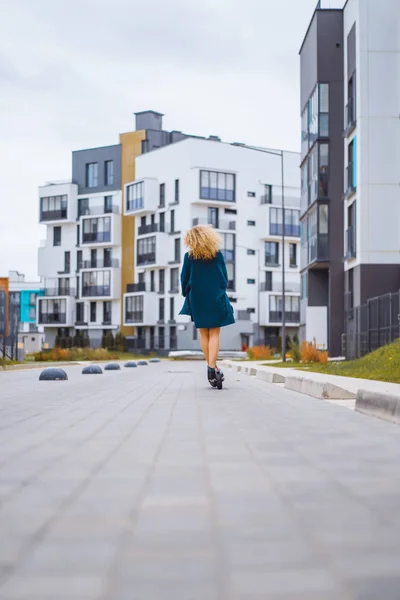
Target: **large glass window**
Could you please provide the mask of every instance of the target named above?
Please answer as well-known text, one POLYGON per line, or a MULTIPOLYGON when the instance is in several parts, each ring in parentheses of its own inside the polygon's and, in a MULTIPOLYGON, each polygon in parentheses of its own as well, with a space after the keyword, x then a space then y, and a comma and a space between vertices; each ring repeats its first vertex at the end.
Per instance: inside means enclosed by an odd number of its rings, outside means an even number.
POLYGON ((223 233, 225 234, 221 234, 222 240, 221 252, 223 253, 226 262, 234 262, 235 258, 235 234, 223 233))
POLYGON ((319 175, 318 198, 324 198, 328 197, 328 179, 329 157, 329 147, 328 143, 319 143, 319 175))
POLYGON ((95 163, 90 163, 86 164, 86 187, 90 188, 94 188, 98 186, 98 164, 97 162, 95 163))
POLYGON ((134 322, 143 322, 143 314, 144 300, 144 296, 141 295, 137 296, 127 296, 125 299, 125 320, 127 323, 134 322))
POLYGON ((53 228, 53 246, 61 246, 62 232, 62 228, 59 226, 53 228))
POLYGON ((66 322, 66 300, 64 299, 46 300, 48 299, 39 299, 39 324, 58 324, 56 323, 65 324, 66 322))
POLYGON ((200 173, 200 198, 202 199, 217 200, 235 202, 235 176, 234 174, 201 170, 200 173))
MULTIPOLYGON (((300 234, 299 219, 300 211, 293 209, 285 209, 285 235, 294 237, 298 237, 300 234)), ((270 208, 270 235, 282 235, 282 226, 283 222, 282 217, 282 208, 270 208)))
POLYGON ((143 182, 139 182, 127 186, 127 193, 126 210, 130 211, 142 209, 144 206, 144 186, 143 182))
POLYGON ((87 297, 106 296, 110 296, 111 292, 111 271, 88 271, 82 273, 82 296, 87 297))
POLYGON ((156 237, 154 236, 149 237, 137 240, 137 264, 148 264, 155 263, 156 259, 156 237))
POLYGON ((319 84, 319 111, 320 109, 319 118, 319 137, 329 137, 329 84, 319 84))
POLYGON ((109 186, 114 184, 114 161, 112 160, 107 160, 109 161, 105 161, 105 185, 109 186))
POLYGON ((46 221, 62 219, 67 219, 67 209, 68 195, 59 195, 55 196, 43 197, 41 199, 41 215, 40 217, 42 221, 46 221))
POLYGON ((87 219, 83 219, 83 230, 82 243, 102 243, 111 241, 111 217, 97 217, 99 218, 87 219))
POLYGON ((297 244, 290 243, 289 248, 289 265, 292 269, 297 267, 297 244))
MULTIPOLYGON (((300 298, 297 296, 291 296, 285 295, 285 321, 288 323, 298 323, 300 320, 300 298)), ((283 314, 283 300, 282 296, 270 295, 270 309, 269 318, 272 323, 276 322, 277 323, 282 322, 283 314)))
POLYGON ((309 149, 314 144, 318 137, 329 137, 329 84, 322 83, 317 85, 309 99, 307 104, 302 113, 301 118, 302 123, 301 142, 301 147, 302 157, 305 157, 309 149))
POLYGON ((265 242, 265 266, 279 266, 279 242, 265 242))

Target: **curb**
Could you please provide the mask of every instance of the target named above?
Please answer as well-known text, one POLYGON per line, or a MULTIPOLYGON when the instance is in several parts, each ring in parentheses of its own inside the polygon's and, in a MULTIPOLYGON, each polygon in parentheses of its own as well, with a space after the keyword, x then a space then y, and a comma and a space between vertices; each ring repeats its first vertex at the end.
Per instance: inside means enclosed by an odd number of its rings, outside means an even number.
POLYGON ((360 389, 357 394, 355 410, 359 412, 385 420, 393 423, 400 424, 400 396, 396 396, 391 394, 371 391, 360 389))
POLYGON ((270 371, 256 366, 250 366, 236 365, 231 361, 225 360, 221 364, 226 367, 231 368, 243 374, 253 376, 268 383, 281 384, 287 389, 319 399, 330 399, 334 400, 343 399, 356 399, 356 394, 349 390, 338 386, 334 384, 322 381, 317 381, 311 378, 307 378, 303 376, 283 375, 281 369, 279 371, 272 371, 273 367, 269 367, 270 371))

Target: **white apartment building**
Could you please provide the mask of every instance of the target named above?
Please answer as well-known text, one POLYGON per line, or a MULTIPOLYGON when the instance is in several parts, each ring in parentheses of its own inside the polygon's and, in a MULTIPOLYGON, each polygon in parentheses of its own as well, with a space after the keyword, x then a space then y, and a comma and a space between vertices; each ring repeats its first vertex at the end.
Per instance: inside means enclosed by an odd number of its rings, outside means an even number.
POLYGON ((119 330, 121 305, 120 300, 121 222, 121 194, 119 190, 100 193, 79 194, 78 184, 68 183, 51 183, 39 188, 40 222, 46 225, 47 235, 39 250, 39 274, 43 280, 44 296, 38 298, 38 323, 45 328, 46 342, 53 347, 56 336, 77 335, 88 336, 92 346, 100 345, 103 333, 110 330, 115 332, 119 330))
MULTIPOLYGON (((183 240, 185 231, 195 224, 212 224, 221 234, 229 278, 228 295, 235 311, 236 325, 222 329, 221 349, 240 349, 243 344, 272 343, 280 333, 282 322, 282 240, 281 175, 280 158, 245 146, 195 138, 188 138, 136 158, 136 178, 124 187, 124 214, 135 216, 135 280, 128 285, 123 298, 124 326, 135 326, 135 335, 131 342, 134 348, 155 347, 159 349, 197 349, 199 344, 196 330, 188 317, 179 315, 183 301, 180 291, 180 270, 185 250, 183 240)), ((285 267, 286 287, 285 313, 288 334, 296 333, 299 324, 300 302, 299 251, 299 217, 300 195, 298 175, 299 154, 285 152, 285 267)))

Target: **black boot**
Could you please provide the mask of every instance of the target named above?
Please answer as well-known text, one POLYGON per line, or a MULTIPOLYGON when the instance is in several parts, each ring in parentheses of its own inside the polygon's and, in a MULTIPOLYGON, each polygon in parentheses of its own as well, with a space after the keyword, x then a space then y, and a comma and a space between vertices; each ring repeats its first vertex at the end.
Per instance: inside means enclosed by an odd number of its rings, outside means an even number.
POLYGON ((210 384, 212 387, 216 387, 217 383, 216 380, 215 369, 214 369, 207 365, 207 372, 208 380, 210 384))

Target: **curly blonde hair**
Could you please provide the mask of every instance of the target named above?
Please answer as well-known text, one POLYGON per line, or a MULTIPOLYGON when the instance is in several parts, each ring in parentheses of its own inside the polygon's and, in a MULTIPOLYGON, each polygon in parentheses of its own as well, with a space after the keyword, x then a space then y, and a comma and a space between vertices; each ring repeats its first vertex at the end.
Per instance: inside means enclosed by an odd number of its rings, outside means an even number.
POLYGON ((210 260, 214 258, 218 252, 222 241, 220 236, 211 225, 196 225, 186 232, 184 240, 185 245, 188 249, 189 255, 195 259, 204 260, 210 260))

